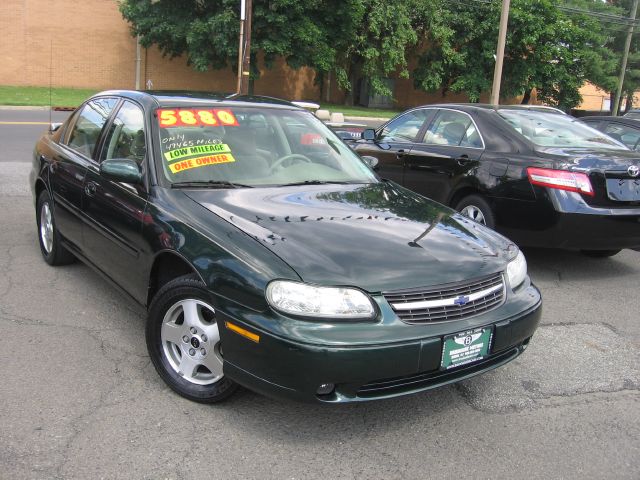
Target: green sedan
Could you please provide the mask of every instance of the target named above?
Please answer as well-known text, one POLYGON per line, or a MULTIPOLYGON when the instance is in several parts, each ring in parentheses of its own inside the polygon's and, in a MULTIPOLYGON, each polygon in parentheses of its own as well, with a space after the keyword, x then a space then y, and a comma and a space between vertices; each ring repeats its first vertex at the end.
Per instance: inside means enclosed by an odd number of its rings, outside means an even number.
POLYGON ((240 385, 271 396, 326 403, 367 401, 419 392, 474 376, 509 362, 525 351, 540 320, 541 296, 528 277, 525 257, 511 241, 460 214, 377 175, 373 158, 360 157, 312 114, 286 102, 268 98, 168 92, 106 91, 86 100, 62 126, 53 126, 36 144, 30 181, 36 212, 38 240, 44 261, 56 266, 80 259, 147 310, 146 345, 158 373, 175 392, 191 400, 212 403, 228 398, 240 385))

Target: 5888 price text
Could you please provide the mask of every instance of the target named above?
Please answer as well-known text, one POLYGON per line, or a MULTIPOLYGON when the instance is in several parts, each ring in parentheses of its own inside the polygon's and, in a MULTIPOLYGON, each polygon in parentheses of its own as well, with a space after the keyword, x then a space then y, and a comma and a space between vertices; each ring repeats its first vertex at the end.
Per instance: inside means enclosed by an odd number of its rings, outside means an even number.
POLYGON ((170 127, 187 126, 239 126, 237 120, 231 110, 223 109, 158 109, 157 111, 159 126, 163 128, 170 127))

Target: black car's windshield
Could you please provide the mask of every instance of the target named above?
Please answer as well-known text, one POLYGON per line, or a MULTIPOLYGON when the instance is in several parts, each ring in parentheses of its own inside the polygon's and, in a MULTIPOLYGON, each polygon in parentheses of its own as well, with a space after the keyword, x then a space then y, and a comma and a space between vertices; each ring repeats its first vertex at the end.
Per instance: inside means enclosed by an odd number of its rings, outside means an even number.
POLYGON ((190 184, 229 186, 255 186, 328 183, 369 183, 377 181, 376 176, 367 165, 328 128, 308 112, 285 109, 220 107, 213 106, 193 108, 164 108, 156 110, 159 128, 162 169, 167 180, 173 184, 186 186, 190 184))
POLYGON ((627 150, 625 146, 597 130, 588 126, 571 116, 545 112, 501 109, 497 112, 512 128, 538 146, 549 147, 561 147, 594 148, 618 150, 627 150))

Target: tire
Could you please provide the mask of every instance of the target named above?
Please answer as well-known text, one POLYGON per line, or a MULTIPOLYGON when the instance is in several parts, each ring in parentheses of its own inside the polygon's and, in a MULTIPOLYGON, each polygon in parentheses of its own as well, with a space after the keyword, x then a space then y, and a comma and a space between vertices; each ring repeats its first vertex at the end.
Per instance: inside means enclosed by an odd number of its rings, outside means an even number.
POLYGON ((458 202, 455 208, 457 210, 462 214, 475 221, 493 229, 495 226, 495 218, 491 209, 487 201, 479 195, 469 195, 458 202))
POLYGON ((219 331, 215 313, 209 293, 202 282, 194 275, 186 275, 170 281, 159 290, 152 300, 146 325, 146 342, 150 357, 158 373, 171 389, 185 398, 202 403, 214 403, 222 401, 234 393, 238 384, 224 376, 222 352, 219 331))
POLYGON ((588 257, 595 258, 607 258, 615 255, 619 253, 622 249, 614 249, 612 250, 582 250, 581 253, 588 257))
POLYGON ((64 265, 74 262, 75 258, 61 243, 61 238, 56 226, 54 214, 54 208, 48 191, 43 190, 38 197, 36 208, 36 219, 39 244, 41 253, 44 259, 49 265, 54 266, 64 265))

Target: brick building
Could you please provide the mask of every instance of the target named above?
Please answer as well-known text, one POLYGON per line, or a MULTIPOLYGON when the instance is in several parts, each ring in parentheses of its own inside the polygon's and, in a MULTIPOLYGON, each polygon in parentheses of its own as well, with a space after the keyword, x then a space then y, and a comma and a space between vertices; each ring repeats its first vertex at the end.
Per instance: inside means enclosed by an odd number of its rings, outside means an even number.
MULTIPOLYGON (((2 54, 1 85, 44 86, 101 89, 134 89, 138 62, 136 42, 118 9, 117 0, 1 0, 0 5, 0 50, 2 54)), ((167 59, 155 48, 140 50, 140 84, 143 89, 149 80, 155 89, 179 89, 233 92, 236 86, 236 74, 229 69, 205 72, 197 72, 187 65, 185 58, 167 59)), ((314 82, 315 72, 310 68, 290 69, 283 60, 269 70, 260 65, 261 75, 254 85, 254 93, 290 99, 320 100, 320 89, 314 82)), ((465 102, 469 99, 462 94, 442 96, 437 93, 430 94, 415 90, 410 79, 395 79, 392 86, 396 108, 439 102, 465 102)), ((344 101, 344 93, 335 87, 334 79, 328 100, 338 103, 344 101)), ((585 90, 586 109, 593 109, 601 98, 585 90)), ((486 94, 480 101, 489 100, 486 94)))

